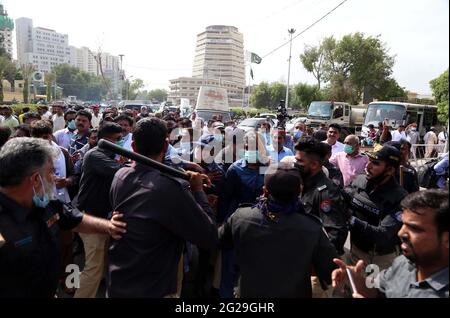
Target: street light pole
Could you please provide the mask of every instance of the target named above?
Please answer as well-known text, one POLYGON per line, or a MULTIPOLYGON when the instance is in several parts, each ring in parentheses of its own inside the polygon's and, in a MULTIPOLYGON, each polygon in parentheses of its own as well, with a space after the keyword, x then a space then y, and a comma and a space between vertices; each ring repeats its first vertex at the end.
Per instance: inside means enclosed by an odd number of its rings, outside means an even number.
POLYGON ((288 75, 286 93, 286 108, 290 107, 289 106, 289 94, 290 76, 291 61, 292 47, 292 37, 296 30, 292 28, 288 30, 288 31, 290 35, 290 45, 289 58, 288 75))

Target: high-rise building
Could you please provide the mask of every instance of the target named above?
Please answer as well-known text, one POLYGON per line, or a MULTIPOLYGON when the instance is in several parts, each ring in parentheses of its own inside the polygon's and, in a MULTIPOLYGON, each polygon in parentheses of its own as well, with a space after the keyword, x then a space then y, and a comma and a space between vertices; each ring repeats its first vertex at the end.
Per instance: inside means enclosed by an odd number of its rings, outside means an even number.
POLYGON ((95 60, 94 53, 89 48, 85 47, 78 48, 70 45, 70 57, 69 61, 71 65, 80 69, 90 74, 97 75, 97 63, 95 60))
POLYGON ((35 67, 36 71, 44 72, 50 72, 53 67, 60 64, 69 64, 71 53, 68 43, 68 34, 60 34, 53 30, 39 27, 35 28, 33 26, 33 21, 28 18, 18 18, 16 22, 17 54, 19 64, 31 64, 35 67))
POLYGON ((235 26, 212 25, 207 27, 205 31, 197 35, 197 41, 192 77, 211 78, 233 82, 238 84, 243 87, 245 83, 244 45, 243 36, 235 26))
POLYGON ((4 10, 4 6, 0 2, 0 34, 1 40, 0 42, 1 44, 8 54, 12 56, 13 51, 12 36, 12 32, 14 28, 14 23, 12 19, 8 17, 6 10, 4 10))
POLYGON ((170 89, 168 100, 178 105, 181 98, 189 98, 191 105, 195 105, 200 86, 219 86, 225 88, 227 91, 230 106, 241 106, 245 84, 245 74, 244 53, 243 36, 236 27, 230 26, 215 25, 208 26, 204 32, 198 34, 196 48, 192 77, 181 77, 170 81, 170 89))

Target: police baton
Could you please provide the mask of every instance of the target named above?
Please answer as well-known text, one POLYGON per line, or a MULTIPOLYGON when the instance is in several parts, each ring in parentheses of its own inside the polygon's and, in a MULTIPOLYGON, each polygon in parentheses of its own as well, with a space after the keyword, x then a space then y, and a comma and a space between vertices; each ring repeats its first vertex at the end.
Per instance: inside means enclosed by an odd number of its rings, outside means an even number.
POLYGON ((190 179, 189 175, 186 173, 168 166, 149 158, 134 152, 125 149, 109 141, 103 139, 98 142, 98 147, 102 149, 108 150, 119 155, 132 160, 143 165, 154 168, 158 170, 171 176, 183 179, 189 181, 190 179))
POLYGON ((401 187, 403 187, 404 181, 404 166, 402 165, 400 165, 399 170, 399 182, 401 187))

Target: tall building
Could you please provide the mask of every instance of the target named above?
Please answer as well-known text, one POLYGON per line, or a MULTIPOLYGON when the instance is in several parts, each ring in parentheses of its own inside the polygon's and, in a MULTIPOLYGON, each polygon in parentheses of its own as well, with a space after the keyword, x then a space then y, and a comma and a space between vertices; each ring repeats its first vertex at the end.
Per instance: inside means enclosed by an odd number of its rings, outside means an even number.
POLYGON ((170 81, 170 90, 168 99, 175 104, 179 104, 181 98, 189 98, 191 105, 195 105, 200 86, 206 85, 223 87, 227 90, 230 106, 242 106, 242 98, 245 85, 245 75, 244 52, 243 36, 236 27, 230 26, 215 25, 208 26, 204 32, 198 34, 193 68, 192 77, 181 77, 170 81))
POLYGON ((230 26, 215 25, 206 27, 206 30, 198 35, 192 76, 202 78, 211 78, 233 82, 243 86, 245 85, 244 43, 243 42, 243 36, 236 27, 230 26))
POLYGON ((12 19, 8 17, 6 10, 4 10, 4 6, 0 2, 0 30, 1 44, 4 48, 8 54, 12 56, 13 51, 12 36, 12 32, 14 28, 14 23, 12 19))
POLYGON ((50 72, 53 67, 60 64, 69 64, 71 53, 68 43, 68 35, 58 33, 54 30, 38 27, 34 28, 32 19, 27 18, 18 18, 16 22, 17 55, 19 64, 32 64, 38 72, 50 72))
POLYGON ((97 62, 95 61, 94 54, 89 48, 85 47, 78 48, 70 45, 70 56, 69 61, 70 65, 78 68, 90 74, 97 75, 97 62))

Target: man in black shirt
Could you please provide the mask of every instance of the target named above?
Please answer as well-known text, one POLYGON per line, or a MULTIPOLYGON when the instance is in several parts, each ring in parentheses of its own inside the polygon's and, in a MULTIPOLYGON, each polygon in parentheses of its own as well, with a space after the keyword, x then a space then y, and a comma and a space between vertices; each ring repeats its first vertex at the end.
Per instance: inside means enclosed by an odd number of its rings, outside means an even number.
POLYGON ((50 144, 42 139, 26 138, 15 138, 6 143, 0 152, 0 298, 7 297, 39 298, 48 297, 54 297, 57 288, 60 270, 59 231, 63 229, 86 233, 98 233, 109 234, 116 239, 120 238, 124 224, 118 221, 121 215, 114 215, 111 221, 83 214, 79 211, 66 204, 55 201, 52 189, 54 177, 52 159, 54 152, 50 144))
MULTIPOLYGON (((88 214, 99 217, 106 218, 112 211, 109 195, 110 188, 114 175, 123 165, 114 159, 115 154, 106 150, 96 147, 87 152, 83 159, 82 174, 80 182, 80 188, 78 196, 78 209, 88 214)), ((85 266, 80 278, 80 287, 76 292, 74 298, 95 298, 103 273, 107 236, 99 234, 80 234, 84 246, 85 254, 85 266)), ((121 141, 122 135, 122 129, 120 125, 112 122, 107 122, 100 126, 98 134, 98 140, 103 139, 117 143, 121 141)))
POLYGON ((291 163, 282 163, 269 167, 265 175, 263 195, 255 206, 240 208, 228 218, 227 222, 219 229, 219 235, 222 248, 227 249, 234 248, 236 255, 236 262, 240 269, 240 296, 244 298, 307 297, 312 297, 311 276, 312 267, 317 276, 326 283, 331 284, 331 273, 335 267, 333 263, 333 257, 337 257, 336 250, 329 240, 323 228, 320 220, 312 214, 306 214, 299 199, 301 184, 300 171, 291 163))
MULTIPOLYGON (((137 297, 148 298, 177 297, 180 293, 180 281, 177 277, 185 240, 205 249, 216 247, 218 240, 217 228, 212 220, 213 214, 203 189, 203 182, 211 183, 206 176, 190 172, 190 183, 167 175, 156 169, 137 163, 131 167, 123 168, 117 172, 112 183, 110 196, 113 209, 118 209, 124 214, 127 225, 127 234, 120 243, 112 242, 109 249, 108 297, 137 297)), ((134 151, 162 163, 169 144, 166 125, 163 121, 157 118, 144 118, 136 124, 132 145, 134 151)))

